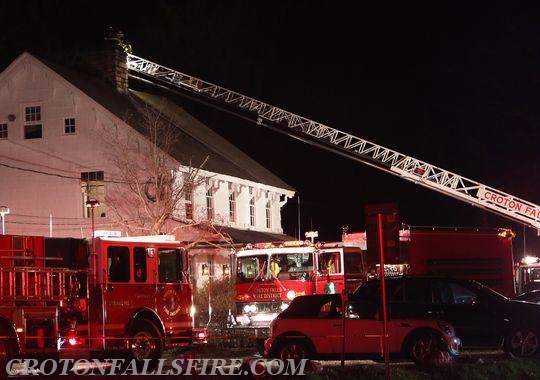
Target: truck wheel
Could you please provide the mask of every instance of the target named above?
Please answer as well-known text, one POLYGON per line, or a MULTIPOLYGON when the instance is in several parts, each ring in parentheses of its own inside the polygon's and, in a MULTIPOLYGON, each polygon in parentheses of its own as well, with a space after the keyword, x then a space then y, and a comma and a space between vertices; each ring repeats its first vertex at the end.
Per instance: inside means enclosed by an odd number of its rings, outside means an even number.
POLYGON ((153 323, 146 320, 139 320, 134 322, 133 326, 130 329, 130 333, 129 350, 131 358, 136 361, 138 369, 142 369, 146 359, 150 361, 147 367, 148 369, 152 369, 157 365, 158 361, 161 357, 163 349, 163 343, 161 335, 157 327, 153 323))
POLYGON ((509 337, 507 341, 507 350, 511 353, 516 356, 523 357, 532 357, 539 353, 539 338, 537 333, 531 330, 526 328, 522 328, 514 331, 509 337))
POLYGON ((408 356, 417 364, 426 364, 437 359, 441 352, 439 345, 439 336, 432 332, 422 332, 412 335, 408 343, 408 356))
POLYGON ((279 358, 284 361, 293 358, 294 362, 298 362, 303 359, 307 359, 311 358, 313 354, 309 342, 306 340, 283 340, 279 345, 277 352, 279 358))

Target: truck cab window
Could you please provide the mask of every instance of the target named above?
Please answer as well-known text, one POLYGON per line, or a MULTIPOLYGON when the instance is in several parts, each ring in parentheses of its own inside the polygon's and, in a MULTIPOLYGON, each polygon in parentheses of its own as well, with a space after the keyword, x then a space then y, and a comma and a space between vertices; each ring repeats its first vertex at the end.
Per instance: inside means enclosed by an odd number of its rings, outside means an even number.
POLYGON ((159 261, 158 277, 160 283, 174 283, 181 282, 183 277, 182 275, 183 267, 182 260, 182 256, 180 250, 176 249, 159 249, 158 253, 159 261))
POLYGON ((147 278, 146 254, 146 249, 143 247, 134 247, 134 278, 135 282, 146 282, 147 278))
POLYGON ((108 277, 109 281, 114 282, 129 282, 130 278, 129 267, 130 269, 130 256, 128 247, 120 246, 110 246, 107 250, 107 269, 108 277))
POLYGON ((342 273, 340 257, 339 251, 334 252, 324 252, 319 254, 319 269, 322 273, 329 274, 333 274, 342 273))

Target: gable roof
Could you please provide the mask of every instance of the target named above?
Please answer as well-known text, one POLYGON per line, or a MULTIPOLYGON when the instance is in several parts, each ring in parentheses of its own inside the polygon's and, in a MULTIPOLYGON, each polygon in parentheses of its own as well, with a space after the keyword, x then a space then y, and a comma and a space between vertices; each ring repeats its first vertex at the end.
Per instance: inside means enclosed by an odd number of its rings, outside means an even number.
POLYGON ((137 126, 141 121, 140 106, 141 102, 157 109, 172 120, 181 133, 178 141, 172 148, 170 155, 183 165, 199 166, 208 156, 208 160, 203 169, 208 171, 231 176, 272 186, 290 191, 296 190, 211 129, 193 117, 179 105, 166 98, 147 92, 129 90, 129 94, 121 94, 111 85, 98 78, 34 56, 28 53, 23 53, 15 62, 23 56, 30 56, 48 67, 120 119, 125 121, 127 115, 132 116, 126 123, 138 131, 143 132, 137 126))

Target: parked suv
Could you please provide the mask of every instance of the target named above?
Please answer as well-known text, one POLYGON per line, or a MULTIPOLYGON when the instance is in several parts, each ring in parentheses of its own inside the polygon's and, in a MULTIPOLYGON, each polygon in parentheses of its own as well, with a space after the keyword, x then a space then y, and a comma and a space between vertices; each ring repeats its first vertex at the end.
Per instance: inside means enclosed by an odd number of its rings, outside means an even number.
MULTIPOLYGON (((383 344, 383 325, 378 308, 364 305, 362 301, 353 296, 348 299, 345 306, 346 314, 342 315, 342 297, 338 294, 322 294, 296 297, 287 308, 271 322, 269 338, 265 342, 265 356, 296 360, 308 358, 340 357, 343 345, 343 336, 345 336, 345 355, 356 357, 360 356, 381 358, 383 344)), ((455 336, 453 327, 449 323, 428 319, 395 318, 388 321, 389 351, 392 355, 406 356, 418 363, 437 360, 442 352, 447 352, 453 356, 459 354, 460 340, 455 336)))
MULTIPOLYGON (((475 281, 456 279, 418 276, 411 277, 387 278, 387 297, 391 318, 415 318, 430 317, 447 321, 455 327, 456 333, 461 339, 464 347, 475 348, 501 348, 517 356, 530 357, 539 356, 540 322, 540 305, 512 300, 475 281)), ((380 280, 363 283, 353 294, 368 303, 380 304, 380 280)))

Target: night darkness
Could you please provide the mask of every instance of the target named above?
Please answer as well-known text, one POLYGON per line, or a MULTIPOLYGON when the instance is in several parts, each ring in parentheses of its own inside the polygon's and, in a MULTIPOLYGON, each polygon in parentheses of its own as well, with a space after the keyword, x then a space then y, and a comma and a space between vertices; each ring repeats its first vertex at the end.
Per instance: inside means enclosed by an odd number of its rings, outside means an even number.
MULTIPOLYGON (((538 154, 540 139, 540 4, 507 1, 483 7, 460 2, 437 2, 437 6, 413 5, 359 5, 354 2, 271 1, 257 2, 153 1, 151 5, 129 1, 83 2, 51 1, 1 2, 0 65, 2 69, 25 50, 42 57, 68 61, 75 53, 100 44, 109 25, 122 30, 136 55, 220 85, 417 158, 538 204, 540 177, 538 154)), ((515 241, 516 257, 523 252, 523 226, 427 189, 214 110, 195 106, 195 115, 293 187, 300 195, 302 232, 313 227, 324 241, 339 238, 343 224, 356 231, 364 228, 364 205, 372 203, 397 202, 402 221, 412 226, 509 227, 519 233, 515 241)), ((289 201, 283 212, 284 231, 292 236, 298 234, 297 198, 289 201)), ((540 241, 533 230, 527 229, 526 250, 540 255, 540 241)))

